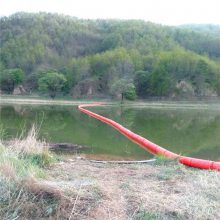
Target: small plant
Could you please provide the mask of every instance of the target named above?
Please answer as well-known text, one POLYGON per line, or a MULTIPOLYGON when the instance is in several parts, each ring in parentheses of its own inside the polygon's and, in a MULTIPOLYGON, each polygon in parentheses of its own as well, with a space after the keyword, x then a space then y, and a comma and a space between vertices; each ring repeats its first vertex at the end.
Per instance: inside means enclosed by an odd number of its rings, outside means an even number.
POLYGON ((160 180, 168 180, 172 178, 176 173, 176 169, 172 167, 163 167, 165 168, 161 168, 160 172, 157 174, 157 178, 160 180))
POLYGON ((158 166, 162 166, 170 164, 178 164, 178 162, 174 159, 169 158, 165 157, 162 155, 156 155, 155 158, 156 159, 154 163, 154 165, 158 166))
POLYGON ((153 213, 151 213, 146 210, 142 208, 136 213, 136 214, 133 218, 133 220, 155 220, 159 219, 159 216, 153 213))
POLYGON ((130 186, 129 187, 129 183, 125 182, 123 182, 120 186, 121 189, 124 190, 129 190, 130 186))
POLYGON ((4 129, 1 123, 0 126, 0 143, 3 138, 4 138, 6 134, 4 129))
POLYGON ((103 198, 103 194, 101 190, 97 187, 94 187, 92 193, 92 197, 96 200, 94 201, 98 202, 103 198))
POLYGON ((30 161, 31 164, 41 167, 45 167, 50 165, 51 163, 55 161, 54 157, 49 153, 46 151, 45 151, 40 154, 26 154, 25 156, 25 154, 21 157, 23 158, 27 161, 30 161))

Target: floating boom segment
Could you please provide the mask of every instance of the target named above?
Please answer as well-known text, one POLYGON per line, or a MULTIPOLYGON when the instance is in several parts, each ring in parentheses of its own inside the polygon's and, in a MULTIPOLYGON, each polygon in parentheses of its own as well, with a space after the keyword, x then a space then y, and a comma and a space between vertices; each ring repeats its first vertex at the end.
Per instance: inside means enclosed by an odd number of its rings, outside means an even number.
POLYGON ((220 162, 218 162, 207 160, 193 158, 179 155, 167 150, 164 148, 148 140, 124 127, 118 123, 108 118, 102 116, 84 108, 85 107, 100 106, 105 105, 102 103, 97 103, 93 104, 87 104, 79 105, 78 108, 80 111, 101 121, 105 123, 110 125, 132 141, 136 143, 144 149, 155 155, 162 155, 168 158, 176 159, 177 160, 181 163, 188 166, 203 169, 211 169, 220 171, 220 162))

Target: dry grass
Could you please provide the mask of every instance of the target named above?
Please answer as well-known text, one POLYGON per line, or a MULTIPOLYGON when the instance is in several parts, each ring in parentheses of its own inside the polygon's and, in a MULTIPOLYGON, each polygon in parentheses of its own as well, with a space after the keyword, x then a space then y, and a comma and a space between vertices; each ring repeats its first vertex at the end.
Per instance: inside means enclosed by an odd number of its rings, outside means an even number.
POLYGON ((29 178, 24 179, 20 182, 11 181, 5 178, 1 178, 1 194, 0 198, 2 202, 1 203, 0 215, 1 219, 38 219, 42 218, 47 217, 53 214, 53 208, 59 205, 61 199, 61 195, 58 191, 54 189, 50 189, 47 187, 39 183, 33 178, 29 177, 29 178), (51 210, 51 213, 48 212, 51 210))
POLYGON ((12 140, 11 143, 11 144, 13 144, 8 146, 17 152, 23 154, 41 154, 48 150, 48 149, 45 142, 41 141, 38 140, 38 134, 39 132, 35 125, 33 125, 29 131, 27 136, 25 137, 23 139, 21 134, 21 138, 12 140))
POLYGON ((0 213, 0 219, 33 219, 42 216, 46 216, 45 212, 50 206, 58 203, 61 199, 61 195, 58 191, 40 183, 36 178, 45 177, 46 175, 43 167, 49 166, 53 158, 48 151, 48 150, 43 142, 37 141, 37 133, 35 127, 33 126, 27 137, 21 140, 12 140, 6 147, 0 141, 0 213))
POLYGON ((129 192, 126 192, 126 196, 128 203, 137 204, 133 206, 133 210, 128 216, 142 216, 153 215, 155 219, 220 219, 219 209, 220 211, 220 202, 219 198, 220 194, 219 188, 220 184, 220 178, 219 173, 212 171, 195 171, 174 169, 171 167, 164 167, 153 176, 146 180, 141 182, 141 187, 137 187, 139 183, 135 181, 129 184, 129 192), (163 174, 161 179, 161 174, 168 171, 168 174, 163 174), (136 215, 132 214, 136 212, 136 215), (171 175, 172 168, 173 170, 171 175))
POLYGON ((188 219, 196 220, 205 219, 220 219, 220 173, 216 171, 205 171, 188 168, 173 161, 166 161, 162 163, 151 165, 146 164, 138 165, 95 164, 88 161, 73 159, 66 162, 62 162, 53 167, 48 171, 53 178, 51 180, 64 190, 69 190, 69 185, 66 183, 71 183, 71 188, 77 191, 80 187, 79 182, 81 185, 81 190, 89 189, 91 193, 95 188, 100 190, 101 197, 97 205, 85 216, 80 219, 118 219, 122 220, 133 219, 188 219))

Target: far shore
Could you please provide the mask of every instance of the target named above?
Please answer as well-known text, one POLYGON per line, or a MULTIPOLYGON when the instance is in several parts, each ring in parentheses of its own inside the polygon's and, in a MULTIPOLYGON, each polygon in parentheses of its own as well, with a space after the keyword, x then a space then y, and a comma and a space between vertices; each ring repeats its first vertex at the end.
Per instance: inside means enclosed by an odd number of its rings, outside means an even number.
POLYGON ((76 106, 81 104, 90 103, 101 102, 106 104, 107 105, 120 105, 130 107, 140 108, 144 107, 153 108, 168 108, 201 109, 212 109, 219 110, 220 108, 220 99, 210 100, 209 99, 203 100, 177 100, 179 101, 171 100, 143 100, 127 101, 127 100, 122 103, 118 100, 104 99, 71 99, 69 96, 65 101, 65 96, 61 99, 57 98, 53 99, 47 98, 49 97, 34 96, 4 95, 0 95, 0 105, 6 104, 31 105, 49 105, 76 106))
POLYGON ((93 102, 95 101, 84 100, 86 101, 80 100, 76 100, 52 99, 41 97, 36 97, 20 96, 22 97, 17 96, 1 95, 0 98, 0 104, 15 104, 40 105, 78 105, 80 104, 93 102))

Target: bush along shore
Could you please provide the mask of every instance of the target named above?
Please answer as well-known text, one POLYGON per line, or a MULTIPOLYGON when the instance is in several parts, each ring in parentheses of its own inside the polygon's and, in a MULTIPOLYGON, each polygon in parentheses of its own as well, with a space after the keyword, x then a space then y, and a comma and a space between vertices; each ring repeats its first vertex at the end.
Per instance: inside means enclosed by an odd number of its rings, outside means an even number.
POLYGON ((37 131, 33 126, 27 137, 10 142, 6 145, 0 142, 0 219, 121 219, 119 220, 129 219, 133 220, 142 219, 220 219, 220 173, 216 171, 208 171, 195 169, 186 167, 172 160, 167 160, 159 157, 153 162, 149 164, 125 164, 103 163, 95 163, 77 156, 67 157, 56 155, 50 152, 45 142, 37 140, 37 131))

